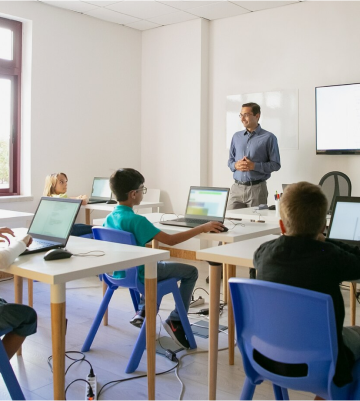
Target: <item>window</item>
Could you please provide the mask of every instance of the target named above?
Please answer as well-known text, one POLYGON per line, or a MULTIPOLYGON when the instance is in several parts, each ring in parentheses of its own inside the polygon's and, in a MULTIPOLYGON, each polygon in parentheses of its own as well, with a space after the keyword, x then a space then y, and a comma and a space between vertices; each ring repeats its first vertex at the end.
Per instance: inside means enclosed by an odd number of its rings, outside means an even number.
POLYGON ((20 148, 21 108, 21 65, 22 43, 22 23, 17 21, 0 18, 0 196, 20 194, 20 148))

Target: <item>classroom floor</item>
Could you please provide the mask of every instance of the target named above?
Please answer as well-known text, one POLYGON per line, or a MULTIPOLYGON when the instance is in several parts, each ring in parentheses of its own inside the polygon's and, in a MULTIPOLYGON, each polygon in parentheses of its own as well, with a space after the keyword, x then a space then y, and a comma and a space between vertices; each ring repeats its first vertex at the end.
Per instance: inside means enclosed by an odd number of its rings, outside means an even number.
MULTIPOLYGON (((130 375, 123 373, 139 330, 128 322, 134 314, 128 290, 120 289, 115 292, 109 311, 109 327, 100 326, 91 350, 85 354, 87 359, 92 365, 98 381, 98 392, 102 385, 113 380, 118 380, 146 373, 146 351, 143 357, 138 371, 130 375)), ((23 357, 13 357, 12 365, 24 392, 26 399, 53 399, 52 374, 47 360, 51 353, 51 339, 49 293, 49 285, 36 282, 34 286, 34 306, 38 314, 38 332, 26 340, 23 347, 23 357)), ((66 340, 66 351, 79 351, 87 334, 102 298, 102 286, 97 277, 70 282, 67 286, 67 316, 68 322, 66 340)), ((208 398, 207 376, 208 340, 196 336, 198 346, 197 353, 193 351, 179 353, 178 357, 182 356, 178 374, 184 385, 182 399, 187 400, 197 399, 204 400, 208 398)), ((218 372, 217 399, 222 400, 239 399, 244 377, 240 353, 236 347, 235 366, 228 366, 228 351, 219 351, 218 372)), ((147 399, 147 384, 146 377, 109 386, 105 388, 99 399, 110 400, 136 399, 143 400, 147 399)), ((156 400, 178 400, 183 387, 173 371, 157 377, 156 384, 156 400)), ((204 297, 206 304, 189 310, 194 311, 208 306, 209 296, 201 288, 208 291, 209 287, 205 280, 208 274, 208 265, 204 262, 192 262, 199 270, 199 278, 195 295, 204 297)), ((78 362, 71 367, 66 375, 66 385, 79 378, 84 380, 89 372, 89 365, 85 362, 78 362)), ((68 400, 85 399, 85 383, 80 381, 70 385, 66 395, 68 400)), ((254 399, 274 399, 271 384, 264 383, 255 390, 254 399)), ((13 280, 0 282, 0 296, 9 302, 13 302, 13 280)), ((171 368, 175 364, 159 354, 156 358, 157 372, 162 372, 171 368)), ((165 319, 174 305, 170 295, 162 301, 160 313, 161 319, 165 319)), ((314 399, 314 394, 290 391, 290 399, 314 399)), ((0 381, 0 400, 11 399, 1 378, 0 381)), ((345 324, 349 324, 349 291, 343 291, 347 313, 345 324)), ((219 333, 219 348, 227 348, 227 333, 219 333)), ((237 267, 237 277, 248 277, 247 269, 237 267)), ((220 318, 220 324, 227 325, 227 306, 220 318)), ((167 334, 160 324, 159 315, 156 323, 161 337, 167 334)), ((26 280, 24 280, 24 304, 27 300, 26 280)), ((189 320, 193 322, 202 319, 195 315, 189 320)), ((360 308, 357 308, 357 321, 360 322, 360 308)), ((67 358, 66 367, 73 362, 67 358)), ((71 355, 77 359, 81 356, 71 355)))

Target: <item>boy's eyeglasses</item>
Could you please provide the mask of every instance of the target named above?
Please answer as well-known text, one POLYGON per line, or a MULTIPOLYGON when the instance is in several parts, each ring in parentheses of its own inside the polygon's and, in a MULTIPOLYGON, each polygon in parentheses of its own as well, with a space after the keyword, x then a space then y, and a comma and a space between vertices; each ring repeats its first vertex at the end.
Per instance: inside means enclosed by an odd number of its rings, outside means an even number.
POLYGON ((134 191, 136 192, 140 192, 141 190, 143 194, 146 194, 147 192, 147 188, 145 187, 141 188, 138 189, 134 191))

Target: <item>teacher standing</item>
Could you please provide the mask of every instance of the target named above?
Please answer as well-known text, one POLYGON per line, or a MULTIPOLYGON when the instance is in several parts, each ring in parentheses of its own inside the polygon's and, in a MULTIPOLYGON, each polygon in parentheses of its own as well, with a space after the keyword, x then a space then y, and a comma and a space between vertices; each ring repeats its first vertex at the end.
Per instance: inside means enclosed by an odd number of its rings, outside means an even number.
POLYGON ((270 132, 263 129, 258 122, 261 114, 260 107, 257 103, 247 103, 243 105, 239 116, 245 129, 234 134, 230 148, 228 166, 232 172, 235 181, 231 188, 228 204, 227 208, 230 210, 267 204, 267 198, 268 194, 266 180, 270 178, 272 172, 277 171, 281 168, 279 150, 276 136, 270 132))

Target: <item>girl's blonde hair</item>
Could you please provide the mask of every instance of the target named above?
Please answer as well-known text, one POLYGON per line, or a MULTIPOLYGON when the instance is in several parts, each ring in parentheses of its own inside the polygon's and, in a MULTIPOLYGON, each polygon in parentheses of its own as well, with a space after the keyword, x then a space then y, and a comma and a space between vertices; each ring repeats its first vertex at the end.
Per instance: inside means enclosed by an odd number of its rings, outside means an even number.
POLYGON ((45 185, 43 193, 43 196, 47 196, 50 197, 56 194, 55 191, 55 187, 57 183, 58 178, 61 174, 62 175, 66 178, 67 181, 67 176, 65 173, 59 172, 61 173, 54 173, 50 175, 47 176, 45 180, 45 185))

